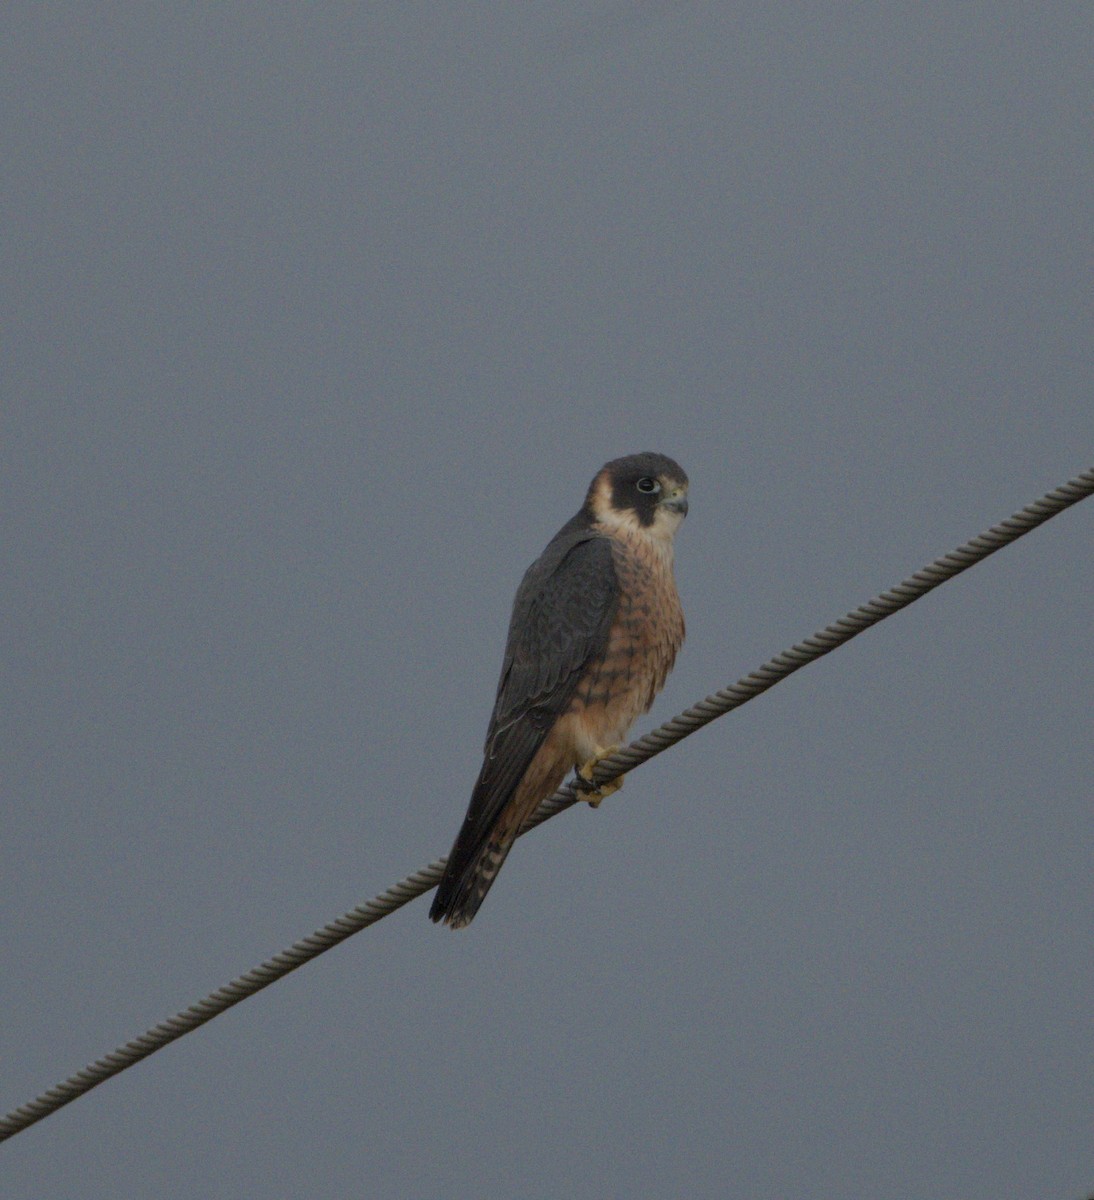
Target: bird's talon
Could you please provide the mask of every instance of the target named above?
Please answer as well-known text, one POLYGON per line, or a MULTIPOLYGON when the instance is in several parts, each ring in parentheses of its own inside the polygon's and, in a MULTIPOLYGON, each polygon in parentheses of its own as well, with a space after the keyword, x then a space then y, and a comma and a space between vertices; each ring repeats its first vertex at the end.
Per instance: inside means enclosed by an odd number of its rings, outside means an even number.
POLYGON ((615 753, 620 747, 615 746, 599 752, 585 764, 575 768, 574 790, 579 799, 587 803, 593 808, 597 808, 604 798, 613 794, 622 787, 623 777, 619 776, 602 784, 594 783, 593 773, 599 762, 615 753))

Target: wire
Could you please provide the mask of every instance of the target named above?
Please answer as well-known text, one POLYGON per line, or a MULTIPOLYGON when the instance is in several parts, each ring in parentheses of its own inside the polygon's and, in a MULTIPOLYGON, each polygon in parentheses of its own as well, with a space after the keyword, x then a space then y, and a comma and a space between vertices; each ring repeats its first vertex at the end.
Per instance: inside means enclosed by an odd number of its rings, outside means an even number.
MULTIPOLYGON (((1089 469, 970 541, 922 568, 907 579, 771 659, 735 683, 711 695, 597 764, 593 782, 603 784, 634 769, 719 717, 743 705, 808 664, 838 648, 867 629, 1094 493, 1094 470, 1089 469)), ((0 1119, 0 1142, 7 1139, 280 979, 438 885, 447 859, 440 858, 277 954, 60 1083, 0 1119)), ((570 783, 543 802, 521 831, 522 835, 577 802, 570 783)))

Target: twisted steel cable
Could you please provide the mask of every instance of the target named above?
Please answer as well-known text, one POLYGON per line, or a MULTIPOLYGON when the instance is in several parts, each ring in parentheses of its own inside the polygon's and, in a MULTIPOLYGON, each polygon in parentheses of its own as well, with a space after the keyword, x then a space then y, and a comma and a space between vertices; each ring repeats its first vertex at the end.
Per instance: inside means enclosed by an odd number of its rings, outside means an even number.
MULTIPOLYGON (((922 568, 907 579, 771 659, 745 677, 706 698, 597 764, 593 781, 601 785, 634 769, 719 717, 743 705, 808 664, 838 648, 867 629, 1094 493, 1094 471, 1092 467, 953 551, 922 568)), ((438 885, 447 859, 440 858, 277 954, 60 1083, 0 1119, 0 1142, 7 1139, 256 993, 438 885)), ((522 835, 577 802, 572 784, 566 784, 543 803, 522 829, 522 835)))

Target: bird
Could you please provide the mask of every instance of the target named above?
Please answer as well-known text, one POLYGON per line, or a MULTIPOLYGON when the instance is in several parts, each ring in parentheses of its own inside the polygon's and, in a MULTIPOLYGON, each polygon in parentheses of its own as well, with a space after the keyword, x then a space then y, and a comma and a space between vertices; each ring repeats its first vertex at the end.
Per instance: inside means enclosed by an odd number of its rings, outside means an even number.
POLYGON ((576 794, 594 806, 621 786, 621 777, 597 788, 592 779, 596 764, 619 748, 635 719, 649 709, 673 665, 684 638, 685 622, 674 578, 674 537, 688 511, 688 476, 674 460, 661 453, 645 452, 610 460, 595 474, 579 511, 559 530, 523 577, 514 600, 496 698, 485 741, 482 766, 430 909, 429 918, 458 930, 472 922, 526 820, 574 768, 576 794))

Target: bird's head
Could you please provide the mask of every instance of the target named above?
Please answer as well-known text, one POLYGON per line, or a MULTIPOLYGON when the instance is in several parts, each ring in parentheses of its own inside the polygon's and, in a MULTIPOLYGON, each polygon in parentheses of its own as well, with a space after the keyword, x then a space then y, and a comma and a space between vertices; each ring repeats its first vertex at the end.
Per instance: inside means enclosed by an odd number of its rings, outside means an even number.
POLYGON ((647 452, 612 460, 603 466, 592 481, 586 499, 586 509, 596 523, 607 530, 631 531, 649 537, 671 540, 688 510, 688 478, 682 468, 672 459, 662 454, 647 452))

